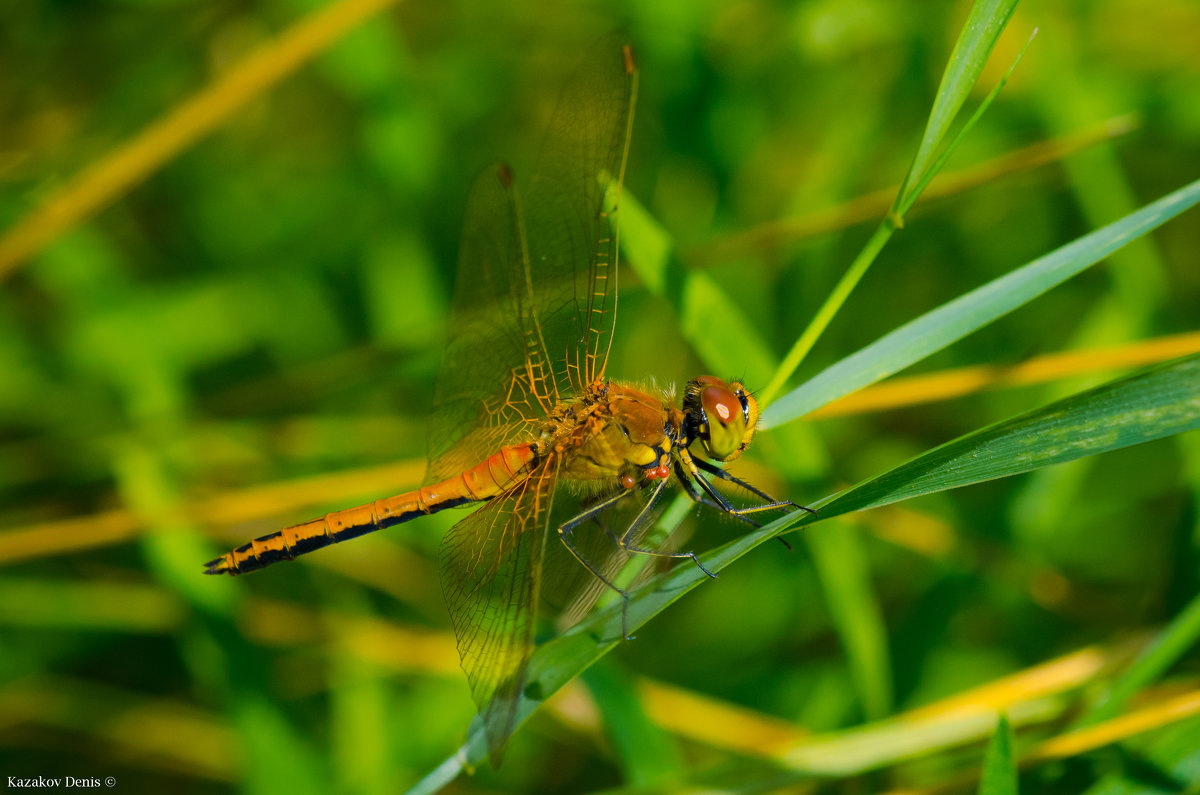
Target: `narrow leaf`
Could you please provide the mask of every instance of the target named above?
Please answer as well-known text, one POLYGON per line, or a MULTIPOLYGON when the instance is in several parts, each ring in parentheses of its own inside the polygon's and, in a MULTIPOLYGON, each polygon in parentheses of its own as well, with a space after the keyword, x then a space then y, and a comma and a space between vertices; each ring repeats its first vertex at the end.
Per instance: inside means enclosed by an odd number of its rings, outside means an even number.
MULTIPOLYGON (((905 181, 906 186, 921 181, 961 107, 982 71, 996 42, 1016 7, 1016 0, 978 0, 973 6, 949 60, 936 96, 922 141, 905 181)), ((901 189, 901 197, 907 190, 901 189)))
POLYGON ((1200 202, 1200 179, 1120 219, 934 310, 897 329, 817 375, 763 410, 762 427, 776 425, 798 418, 834 400, 906 368, 1014 310, 1108 256, 1116 250, 1200 202))
POLYGON ((919 456, 878 477, 848 489, 822 506, 821 513, 826 518, 850 511, 886 505, 904 499, 1017 474, 1191 430, 1200 427, 1200 353, 1150 368, 1150 369, 971 433, 919 456))

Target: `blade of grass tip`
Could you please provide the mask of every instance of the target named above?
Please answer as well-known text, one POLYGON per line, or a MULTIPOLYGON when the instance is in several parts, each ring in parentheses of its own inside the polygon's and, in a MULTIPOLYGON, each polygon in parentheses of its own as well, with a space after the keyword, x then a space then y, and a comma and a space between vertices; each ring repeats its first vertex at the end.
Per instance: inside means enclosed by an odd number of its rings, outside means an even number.
POLYGON ((312 12, 229 69, 212 84, 180 104, 129 141, 90 166, 0 238, 0 281, 27 258, 34 255, 60 234, 107 205, 228 119, 237 109, 305 64, 363 21, 393 5, 399 0, 338 0, 312 12))
POLYGON ((1016 762, 1013 751, 1014 740, 1012 730, 1003 712, 998 718, 995 731, 985 751, 979 790, 979 795, 1017 795, 1018 791, 1016 762))
POLYGON ((915 186, 905 194, 898 194, 894 212, 896 216, 903 218, 922 194, 931 181, 940 173, 945 164, 997 97, 1009 79, 1036 35, 1036 28, 1001 78, 968 119, 960 130, 928 169, 918 180, 915 186))
POLYGON ((1074 724, 1074 728, 1081 728, 1114 718, 1121 713, 1136 693, 1157 680, 1188 651, 1192 649, 1200 638, 1200 594, 1188 605, 1138 656, 1132 664, 1097 702, 1074 724))
POLYGON ((1089 267, 1136 238, 1152 230, 1200 202, 1200 179, 1117 221, 1072 242, 919 317, 821 372, 767 407, 760 418, 760 427, 769 427, 801 417, 834 400, 884 378, 936 352, 1014 310, 1089 267))
POLYGON ((898 196, 906 196, 908 185, 920 182, 924 178, 935 153, 972 88, 977 81, 997 41, 1015 10, 1017 0, 977 0, 973 5, 953 50, 937 92, 927 125, 920 144, 898 196))
POLYGON ((980 73, 997 39, 1015 8, 1016 0, 979 0, 974 5, 953 52, 937 94, 927 127, 916 156, 896 196, 891 210, 869 239, 785 357, 762 393, 760 401, 764 406, 772 402, 798 368, 901 223, 903 217, 964 136, 999 92, 1019 60, 1019 56, 958 136, 931 168, 926 163, 942 139, 980 73), (915 172, 917 187, 909 191, 908 186, 914 181, 915 172))

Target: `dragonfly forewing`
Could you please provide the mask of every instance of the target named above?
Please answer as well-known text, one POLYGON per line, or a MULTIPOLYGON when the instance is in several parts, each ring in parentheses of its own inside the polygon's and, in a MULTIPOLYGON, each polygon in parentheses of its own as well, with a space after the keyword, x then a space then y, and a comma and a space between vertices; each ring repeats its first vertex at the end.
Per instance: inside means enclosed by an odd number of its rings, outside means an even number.
POLYGON ((528 209, 526 215, 530 283, 538 288, 535 303, 561 392, 579 394, 594 380, 604 376, 613 327, 616 321, 618 232, 613 197, 606 201, 607 192, 618 196, 625 169, 638 76, 631 49, 612 36, 600 43, 601 55, 569 78, 549 123, 541 153, 528 184, 528 209))
POLYGON ((604 374, 616 312, 617 266, 617 224, 611 209, 624 169, 637 82, 631 50, 610 36, 570 79, 560 97, 532 173, 524 181, 503 165, 492 166, 477 179, 468 202, 450 322, 451 334, 438 380, 430 429, 430 469, 426 482, 444 479, 503 445, 525 441, 553 405, 581 394, 590 382, 604 374))

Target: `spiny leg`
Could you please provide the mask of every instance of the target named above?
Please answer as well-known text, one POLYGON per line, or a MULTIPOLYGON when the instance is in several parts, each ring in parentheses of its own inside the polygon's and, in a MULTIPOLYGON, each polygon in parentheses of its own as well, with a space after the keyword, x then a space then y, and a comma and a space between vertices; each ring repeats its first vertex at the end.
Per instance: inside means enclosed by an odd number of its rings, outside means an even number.
MULTIPOLYGON (((675 472, 678 479, 690 499, 700 505, 727 513, 726 507, 709 498, 698 489, 687 471, 680 462, 675 461, 675 472)), ((732 517, 755 528, 761 528, 762 524, 746 516, 731 512, 732 517)))
POLYGON ((734 476, 725 470, 701 459, 691 459, 695 466, 714 476, 738 486, 765 500, 766 504, 742 510, 747 513, 786 507, 790 506, 814 515, 819 512, 815 509, 800 505, 791 500, 777 500, 754 486, 734 476))
MULTIPOLYGON (((681 462, 677 462, 677 473, 689 494, 700 503, 715 507, 729 515, 758 527, 762 525, 749 519, 746 514, 790 507, 808 512, 815 515, 817 511, 789 500, 780 501, 722 469, 706 461, 686 456, 687 470, 681 462), (700 473, 701 469, 726 481, 741 487, 765 500, 764 504, 747 508, 736 508, 714 488, 710 482, 700 473), (700 496, 690 482, 693 478, 712 499, 698 499, 700 496)), ((793 551, 792 545, 780 535, 775 537, 789 551, 793 551)))
MULTIPOLYGON (((575 548, 570 539, 572 533, 580 524, 595 519, 601 513, 627 496, 631 490, 622 489, 614 495, 598 502, 559 526, 558 533, 561 541, 574 558, 579 561, 596 579, 621 596, 622 602, 622 637, 626 640, 633 640, 634 636, 629 635, 627 625, 627 611, 630 599, 628 592, 618 586, 598 571, 593 564, 583 557, 575 548)), ((613 536, 612 532, 605 526, 601 525, 609 535, 613 536)), ((620 546, 620 541, 614 538, 620 546)))
POLYGON ((630 540, 640 527, 650 516, 651 509, 662 493, 669 480, 663 479, 655 488, 649 499, 628 527, 618 543, 622 549, 631 553, 636 553, 656 557, 675 559, 689 558, 707 575, 712 578, 719 576, 705 567, 694 552, 666 552, 635 547, 630 544, 630 540))

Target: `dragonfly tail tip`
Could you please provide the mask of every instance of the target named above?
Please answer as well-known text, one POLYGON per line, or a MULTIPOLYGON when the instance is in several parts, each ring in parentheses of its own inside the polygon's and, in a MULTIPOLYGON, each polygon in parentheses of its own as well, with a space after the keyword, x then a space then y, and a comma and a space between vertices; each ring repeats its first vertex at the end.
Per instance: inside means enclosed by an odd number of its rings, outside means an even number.
POLYGON ((226 558, 223 556, 210 561, 204 564, 205 568, 204 574, 215 575, 223 574, 229 571, 229 568, 226 564, 226 558))

